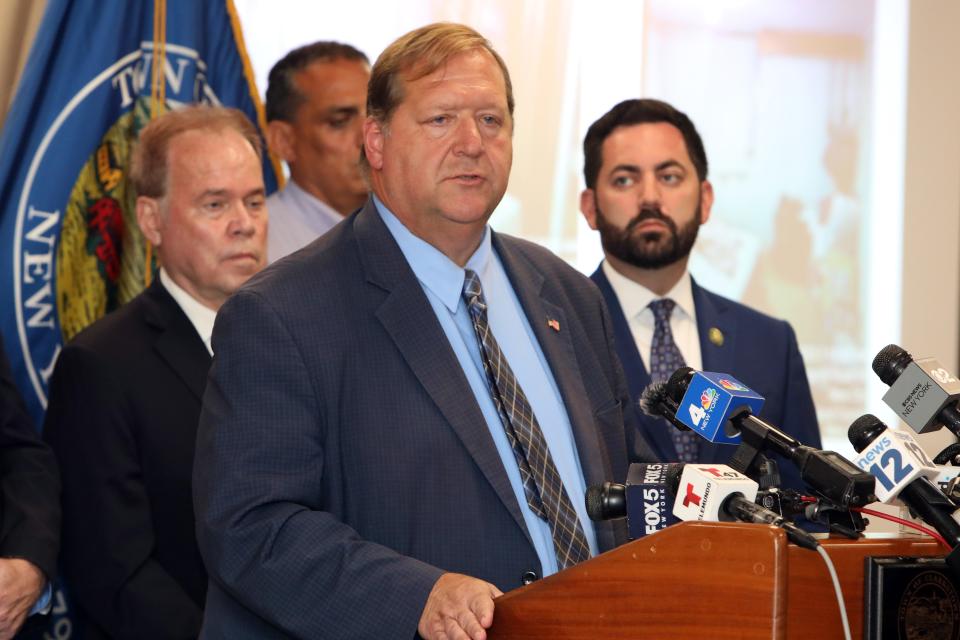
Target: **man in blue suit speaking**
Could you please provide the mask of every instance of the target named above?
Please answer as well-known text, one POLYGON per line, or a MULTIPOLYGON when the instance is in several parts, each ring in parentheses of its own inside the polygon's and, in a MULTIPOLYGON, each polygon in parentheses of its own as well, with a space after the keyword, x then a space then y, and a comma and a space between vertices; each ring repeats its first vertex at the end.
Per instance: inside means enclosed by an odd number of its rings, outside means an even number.
POLYGON ((198 542, 210 577, 202 637, 311 638, 484 638, 494 616, 494 598, 506 590, 573 565, 626 540, 623 523, 592 523, 586 516, 583 497, 586 486, 625 477, 629 458, 652 458, 652 453, 624 422, 628 392, 613 346, 612 326, 599 291, 586 279, 540 246, 493 232, 486 223, 505 191, 512 161, 513 97, 507 66, 482 36, 462 25, 434 24, 403 35, 383 52, 371 71, 362 154, 373 196, 319 240, 275 263, 231 298, 218 314, 213 340, 215 353, 200 422, 194 471, 198 542))
MULTIPOLYGON (((592 276, 605 298, 613 320, 615 340, 634 402, 652 379, 664 379, 680 366, 732 374, 767 398, 760 415, 809 446, 820 447, 820 437, 812 397, 794 332, 789 324, 702 289, 691 277, 686 266, 700 226, 708 221, 715 194, 707 178, 708 164, 702 140, 688 116, 668 104, 649 98, 623 101, 590 126, 584 142, 586 188, 581 195, 580 208, 590 227, 600 232, 605 259, 592 276)), ((709 443, 688 432, 677 431, 663 420, 643 416, 635 402, 631 405, 646 438, 661 459, 721 463, 728 461, 735 447, 709 443)), ((784 485, 800 488, 799 472, 781 460, 780 469, 784 485)))

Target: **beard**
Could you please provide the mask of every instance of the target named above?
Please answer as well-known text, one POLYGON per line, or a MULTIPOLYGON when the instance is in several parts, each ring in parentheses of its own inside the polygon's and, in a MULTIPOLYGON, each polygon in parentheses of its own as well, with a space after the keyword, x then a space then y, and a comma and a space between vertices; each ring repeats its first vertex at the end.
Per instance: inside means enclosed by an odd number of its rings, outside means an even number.
POLYGON ((620 228, 611 223, 604 215, 595 197, 596 221, 597 228, 600 233, 602 246, 606 253, 630 265, 644 269, 659 269, 673 264, 685 258, 689 255, 696 240, 700 225, 701 209, 698 203, 695 216, 679 230, 674 220, 663 214, 659 207, 644 207, 624 228, 620 228), (668 227, 667 233, 660 231, 641 233, 634 233, 634 229, 646 220, 658 220, 668 227))

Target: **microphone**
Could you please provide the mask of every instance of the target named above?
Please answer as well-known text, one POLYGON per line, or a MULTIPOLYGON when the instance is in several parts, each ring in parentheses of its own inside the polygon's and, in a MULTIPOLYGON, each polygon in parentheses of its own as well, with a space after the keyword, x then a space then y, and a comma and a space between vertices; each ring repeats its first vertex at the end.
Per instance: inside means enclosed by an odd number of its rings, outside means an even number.
POLYGON ((687 366, 676 370, 661 390, 652 389, 646 404, 656 416, 665 417, 674 424, 678 422, 688 427, 692 424, 695 432, 714 442, 736 442, 735 435, 741 443, 730 460, 730 466, 744 474, 755 473, 763 458, 762 451, 771 451, 789 460, 799 469, 802 481, 828 500, 846 509, 872 502, 875 480, 870 474, 862 471, 837 453, 806 446, 785 433, 754 416, 752 412, 762 406, 763 398, 728 374, 697 372, 687 366), (694 418, 704 412, 700 419, 703 429, 697 427, 694 418), (711 398, 706 408, 702 399, 705 395, 711 398), (673 416, 665 413, 676 406, 673 416), (661 394, 670 400, 661 400, 661 394))
POLYGON ((676 496, 672 513, 681 520, 718 521, 722 522, 739 521, 777 526, 785 530, 789 540, 802 547, 813 550, 819 543, 807 532, 787 521, 778 514, 754 502, 759 484, 726 465, 685 464, 681 474, 671 473, 669 479, 672 491, 676 496))
POLYGON ((929 480, 940 472, 908 432, 889 429, 882 421, 870 414, 866 414, 855 420, 848 430, 848 438, 859 455, 855 462, 877 476, 877 497, 887 504, 898 498, 924 521, 935 528, 954 549, 960 544, 960 525, 951 516, 958 506, 946 496, 929 480))
POLYGON ((602 485, 595 485, 588 488, 585 496, 587 513, 591 520, 597 521, 627 517, 629 539, 636 539, 663 529, 679 520, 672 514, 672 505, 667 478, 671 471, 678 474, 683 463, 632 463, 629 468, 626 484, 606 482, 602 485))
POLYGON ((641 409, 647 416, 664 418, 675 427, 681 430, 691 430, 687 426, 677 420, 678 404, 668 395, 665 381, 656 381, 649 384, 642 392, 638 402, 641 409))
POLYGON ((908 352, 893 343, 883 348, 873 360, 872 369, 883 382, 890 387, 882 399, 915 433, 925 433, 937 430, 945 426, 960 438, 960 412, 957 408, 957 401, 960 397, 960 381, 944 369, 937 360, 930 358, 914 360, 908 352))
POLYGON ((763 407, 764 399, 728 374, 696 371, 688 367, 681 367, 675 371, 666 384, 666 392, 678 405, 675 419, 712 443, 737 444, 741 443, 740 430, 728 420, 742 412, 755 413, 763 407))

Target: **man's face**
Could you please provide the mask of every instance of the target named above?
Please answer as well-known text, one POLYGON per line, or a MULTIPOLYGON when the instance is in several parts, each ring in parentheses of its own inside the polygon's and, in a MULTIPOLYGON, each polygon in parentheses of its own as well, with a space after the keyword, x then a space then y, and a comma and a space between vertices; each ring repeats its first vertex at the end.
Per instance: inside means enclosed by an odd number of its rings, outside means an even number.
POLYGON ((285 154, 294 180, 303 188, 345 216, 363 204, 367 196, 367 188, 358 165, 370 69, 364 61, 338 59, 328 61, 316 61, 294 75, 294 82, 305 100, 298 108, 289 127, 289 151, 285 154))
POLYGON ((708 220, 713 199, 712 187, 708 181, 700 182, 679 129, 668 123, 646 123, 615 128, 602 144, 602 161, 595 188, 585 190, 581 196, 581 210, 592 228, 599 231, 605 253, 612 258, 642 269, 658 269, 686 259, 696 239, 699 227, 708 220))
POLYGON ((196 130, 179 134, 169 142, 166 195, 159 199, 140 197, 137 203, 138 220, 146 236, 156 247, 162 265, 175 282, 204 305, 216 309, 251 276, 266 264, 267 212, 260 160, 251 145, 234 130, 214 131, 196 130))
POLYGON ((446 240, 452 237, 473 237, 483 227, 505 192, 512 161, 512 118, 508 109, 504 77, 494 58, 485 49, 460 53, 432 74, 404 83, 404 99, 397 107, 385 127, 369 118, 365 126, 365 147, 371 167, 371 180, 377 194, 413 233, 442 250, 446 240))

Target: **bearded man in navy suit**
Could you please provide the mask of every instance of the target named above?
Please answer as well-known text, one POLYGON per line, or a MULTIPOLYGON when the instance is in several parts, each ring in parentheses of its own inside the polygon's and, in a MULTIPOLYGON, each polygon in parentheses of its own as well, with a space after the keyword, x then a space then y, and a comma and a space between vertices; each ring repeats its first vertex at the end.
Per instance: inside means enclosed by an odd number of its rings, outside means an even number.
MULTIPOLYGON (((651 380, 651 346, 663 340, 656 335, 655 300, 670 299, 669 331, 686 365, 694 369, 730 373, 766 398, 760 416, 808 445, 819 448, 821 443, 812 396, 792 326, 701 288, 692 278, 686 266, 700 226, 708 221, 714 199, 713 187, 707 179, 708 165, 702 140, 690 118, 667 103, 647 98, 623 101, 590 126, 584 142, 586 188, 581 194, 580 208, 591 228, 599 231, 606 259, 591 276, 603 294, 612 317, 616 346, 629 383, 633 410, 645 436, 661 460, 678 460, 678 447, 693 447, 692 460, 708 463, 727 463, 735 448, 699 440, 678 442, 665 420, 642 415, 636 401, 651 380)), ((801 488, 799 472, 789 463, 778 459, 783 485, 801 488)))
POLYGON ((223 307, 214 331, 215 358, 204 399, 194 472, 198 541, 210 578, 202 637, 472 638, 482 640, 494 618, 494 598, 504 591, 575 564, 626 540, 623 522, 590 523, 582 503, 585 487, 626 474, 628 460, 652 455, 623 420, 628 391, 613 348, 612 328, 600 294, 588 280, 542 247, 491 231, 486 223, 505 191, 512 160, 513 96, 506 65, 482 36, 462 25, 434 24, 402 36, 383 52, 371 71, 363 152, 373 196, 364 206, 313 243, 266 268, 223 307), (511 443, 510 431, 536 433, 541 460, 550 459, 552 480, 533 486, 523 479, 522 458, 531 470, 541 465, 511 443), (531 413, 513 410, 526 403, 540 428, 531 429, 531 413), (547 516, 536 514, 538 493, 547 516))

